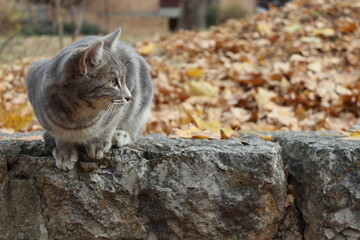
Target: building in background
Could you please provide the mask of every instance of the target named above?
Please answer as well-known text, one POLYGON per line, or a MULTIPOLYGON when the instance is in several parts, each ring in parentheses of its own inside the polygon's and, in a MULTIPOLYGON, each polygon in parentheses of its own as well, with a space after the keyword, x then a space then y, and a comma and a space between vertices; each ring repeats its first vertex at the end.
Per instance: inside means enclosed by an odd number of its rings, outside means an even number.
POLYGON ((86 16, 86 20, 95 23, 100 24, 101 28, 109 32, 119 26, 128 33, 133 34, 141 34, 148 35, 156 33, 162 33, 172 31, 181 28, 191 29, 198 28, 203 28, 217 22, 221 22, 229 18, 247 16, 256 12, 257 0, 145 0, 104 0, 102 1, 94 1, 88 7, 86 16))
POLYGON ((151 36, 157 34, 162 34, 182 28, 191 29, 204 28, 210 25, 222 22, 230 18, 241 18, 256 13, 260 8, 265 9, 268 3, 272 3, 277 6, 289 1, 287 0, 19 0, 33 8, 27 7, 27 15, 32 25, 47 18, 55 30, 60 31, 59 25, 74 25, 74 38, 79 34, 84 22, 89 26, 96 26, 103 32, 110 32, 117 28, 121 27, 124 33, 128 35, 145 36, 151 36))
POLYGON ((117 28, 121 27, 123 31, 131 35, 152 35, 155 33, 161 33, 168 32, 170 27, 170 23, 169 19, 179 17, 179 11, 176 7, 178 1, 168 0, 169 1, 151 0, 105 0, 100 1, 94 1, 88 6, 86 11, 85 20, 91 23, 96 23, 102 29, 108 32, 110 32, 117 28))
POLYGON ((239 18, 248 16, 255 13, 260 9, 265 10, 269 4, 276 6, 281 6, 290 0, 145 0, 104 0, 102 1, 95 1, 90 5, 88 10, 89 20, 95 23, 102 23, 102 28, 109 32, 116 28, 117 26, 121 26, 125 31, 136 34, 143 34, 148 35, 156 32, 161 33, 175 30, 179 28, 186 28, 188 29, 205 27, 213 24, 222 22, 230 18, 239 18))

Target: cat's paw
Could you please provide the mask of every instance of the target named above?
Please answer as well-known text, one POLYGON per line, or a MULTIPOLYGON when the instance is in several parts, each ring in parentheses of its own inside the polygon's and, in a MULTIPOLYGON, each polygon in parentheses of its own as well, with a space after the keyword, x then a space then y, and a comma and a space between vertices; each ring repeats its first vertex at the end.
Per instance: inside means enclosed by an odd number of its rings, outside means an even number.
POLYGON ((101 159, 103 158, 105 153, 106 153, 110 150, 111 146, 111 145, 110 141, 104 141, 102 142, 98 142, 92 143, 86 146, 85 149, 89 157, 95 159, 101 159))
POLYGON ((56 166, 60 169, 65 170, 69 170, 73 169, 75 164, 78 160, 78 152, 76 148, 72 148, 68 149, 68 148, 55 147, 53 150, 53 155, 55 159, 56 163, 56 166))
POLYGON ((121 130, 116 130, 113 136, 112 141, 112 145, 116 147, 121 147, 127 144, 131 143, 131 137, 129 133, 125 131, 121 130))

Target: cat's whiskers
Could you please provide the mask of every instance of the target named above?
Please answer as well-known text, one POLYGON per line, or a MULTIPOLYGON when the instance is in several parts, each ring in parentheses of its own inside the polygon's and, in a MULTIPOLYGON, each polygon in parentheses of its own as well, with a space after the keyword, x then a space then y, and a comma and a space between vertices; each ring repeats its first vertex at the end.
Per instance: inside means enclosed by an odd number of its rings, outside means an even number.
POLYGON ((109 112, 111 108, 112 103, 110 101, 107 106, 106 112, 109 112))
POLYGON ((113 101, 109 103, 106 110, 106 114, 110 114, 114 113, 122 106, 126 103, 124 100, 113 100, 113 101))
POLYGON ((114 113, 116 109, 116 104, 112 104, 111 114, 112 113, 114 113))
POLYGON ((107 109, 106 110, 106 114, 109 115, 107 114, 111 114, 115 111, 113 111, 115 106, 114 105, 111 101, 108 105, 107 109))

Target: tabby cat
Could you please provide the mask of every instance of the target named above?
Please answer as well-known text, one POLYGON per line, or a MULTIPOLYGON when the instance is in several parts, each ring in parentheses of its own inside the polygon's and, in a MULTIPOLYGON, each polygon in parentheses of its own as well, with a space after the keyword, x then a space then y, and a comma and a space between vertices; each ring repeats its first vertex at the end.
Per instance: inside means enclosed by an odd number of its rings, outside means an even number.
POLYGON ((35 61, 30 67, 26 77, 26 85, 29 99, 39 122, 46 131, 45 136, 52 139, 55 143, 53 154, 58 168, 65 170, 72 169, 79 158, 78 147, 83 146, 88 156, 95 159, 101 159, 112 146, 120 147, 136 140, 141 133, 150 115, 153 96, 153 87, 151 78, 144 59, 136 53, 134 49, 127 44, 119 40, 121 31, 119 29, 104 37, 86 37, 73 43, 59 51, 52 59, 35 61))

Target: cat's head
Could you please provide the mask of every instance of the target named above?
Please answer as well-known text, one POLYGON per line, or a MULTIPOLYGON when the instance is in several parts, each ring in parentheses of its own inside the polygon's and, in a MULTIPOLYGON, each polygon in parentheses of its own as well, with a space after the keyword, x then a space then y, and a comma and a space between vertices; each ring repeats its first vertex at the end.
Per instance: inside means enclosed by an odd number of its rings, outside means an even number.
POLYGON ((86 43, 86 47, 82 46, 73 51, 61 61, 59 69, 60 70, 58 82, 61 87, 73 95, 81 101, 87 103, 87 105, 95 110, 103 110, 114 111, 131 100, 131 94, 126 84, 126 68, 114 54, 117 42, 120 36, 121 31, 119 29, 102 38, 90 41, 90 44, 86 43))

